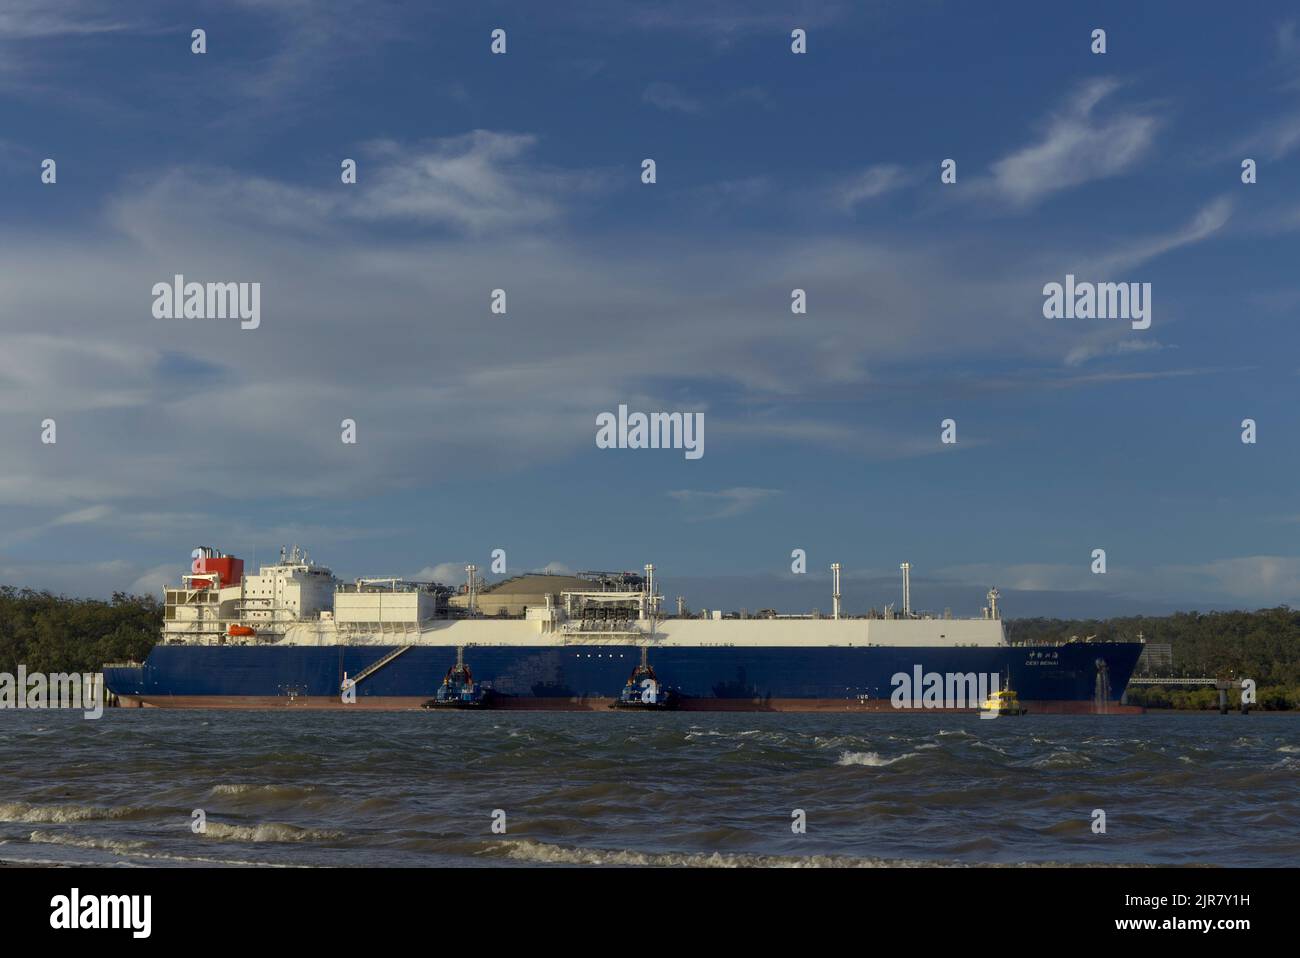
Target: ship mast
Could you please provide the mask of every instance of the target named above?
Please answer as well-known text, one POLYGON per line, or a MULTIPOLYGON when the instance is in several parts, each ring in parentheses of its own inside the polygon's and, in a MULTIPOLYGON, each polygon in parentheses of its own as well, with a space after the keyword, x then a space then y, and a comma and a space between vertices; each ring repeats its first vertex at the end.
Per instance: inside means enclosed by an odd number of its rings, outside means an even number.
POLYGON ((654 564, 646 564, 644 568, 646 575, 646 586, 647 598, 646 605, 649 622, 648 642, 653 640, 655 634, 657 606, 654 583, 654 564))

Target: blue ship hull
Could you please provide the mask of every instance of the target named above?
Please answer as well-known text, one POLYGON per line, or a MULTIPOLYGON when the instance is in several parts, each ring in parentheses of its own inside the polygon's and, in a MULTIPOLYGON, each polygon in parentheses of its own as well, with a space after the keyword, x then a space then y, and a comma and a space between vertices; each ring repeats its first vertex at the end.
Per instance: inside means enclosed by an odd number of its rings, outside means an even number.
MULTIPOLYGON (((668 646, 650 649, 650 662, 664 687, 675 689, 685 710, 891 710, 895 674, 946 673, 997 675, 1032 712, 1140 711, 1118 704, 1143 647, 1137 643, 1076 643, 1063 645, 983 647, 722 647, 668 646)), ((457 656, 453 646, 414 645, 355 684, 353 703, 340 694, 345 678, 359 675, 400 646, 221 646, 159 645, 141 666, 105 667, 105 685, 125 705, 172 707, 304 707, 413 708, 431 700, 457 656)), ((470 646, 464 655, 475 680, 490 688, 493 708, 603 708, 616 699, 641 658, 638 649, 605 645, 540 646, 470 646)))

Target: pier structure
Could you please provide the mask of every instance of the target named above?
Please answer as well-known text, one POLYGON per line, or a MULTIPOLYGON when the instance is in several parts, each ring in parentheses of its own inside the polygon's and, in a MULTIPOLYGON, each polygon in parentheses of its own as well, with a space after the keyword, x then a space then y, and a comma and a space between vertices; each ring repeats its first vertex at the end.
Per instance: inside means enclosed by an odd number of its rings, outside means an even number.
MULTIPOLYGON (((1143 677, 1130 677, 1128 686, 1167 687, 1212 687, 1218 689, 1219 709, 1221 714, 1227 714, 1229 710, 1227 699, 1227 690, 1243 688, 1243 679, 1204 677, 1143 677)), ((1249 703, 1242 702, 1240 708, 1241 714, 1249 714, 1249 703)))

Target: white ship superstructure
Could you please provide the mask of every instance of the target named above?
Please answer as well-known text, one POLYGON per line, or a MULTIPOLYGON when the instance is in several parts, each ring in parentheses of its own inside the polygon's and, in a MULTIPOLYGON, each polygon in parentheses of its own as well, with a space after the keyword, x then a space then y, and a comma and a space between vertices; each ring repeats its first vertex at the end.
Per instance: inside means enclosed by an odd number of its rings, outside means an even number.
POLYGON ((282 550, 280 560, 244 577, 239 559, 205 547, 194 550, 194 565, 180 587, 165 590, 164 644, 321 646, 326 645, 563 646, 568 644, 626 646, 699 646, 986 647, 1006 644, 995 588, 988 593, 989 604, 978 619, 912 612, 908 562, 903 564, 903 612, 851 617, 840 614, 840 565, 833 566, 833 615, 779 615, 769 609, 752 616, 718 611, 688 614, 679 598, 677 614, 664 615, 652 565, 644 573, 586 573, 581 576, 529 574, 489 586, 483 585, 474 567, 467 567, 467 582, 457 589, 395 577, 341 581, 298 549, 282 550))

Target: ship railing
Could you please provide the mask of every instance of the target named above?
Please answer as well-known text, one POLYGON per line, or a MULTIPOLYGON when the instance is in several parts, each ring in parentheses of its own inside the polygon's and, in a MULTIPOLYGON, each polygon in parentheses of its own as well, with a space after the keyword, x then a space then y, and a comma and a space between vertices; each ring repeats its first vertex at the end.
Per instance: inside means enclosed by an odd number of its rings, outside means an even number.
POLYGON ((380 659, 363 669, 355 675, 347 678, 341 687, 343 689, 353 688, 359 683, 387 665, 397 658, 411 649, 411 645, 403 645, 386 654, 380 659))
POLYGON ((601 630, 597 631, 562 631, 558 633, 564 643, 627 645, 631 642, 652 640, 650 633, 638 630, 622 631, 601 630))
POLYGON ((421 623, 413 620, 398 622, 363 622, 355 621, 339 622, 335 620, 336 627, 339 632, 353 635, 361 633, 387 635, 398 635, 421 631, 421 623))
POLYGON ((565 633, 616 634, 640 634, 644 631, 632 625, 629 620, 611 620, 605 621, 596 620, 579 623, 561 623, 561 631, 565 633))

